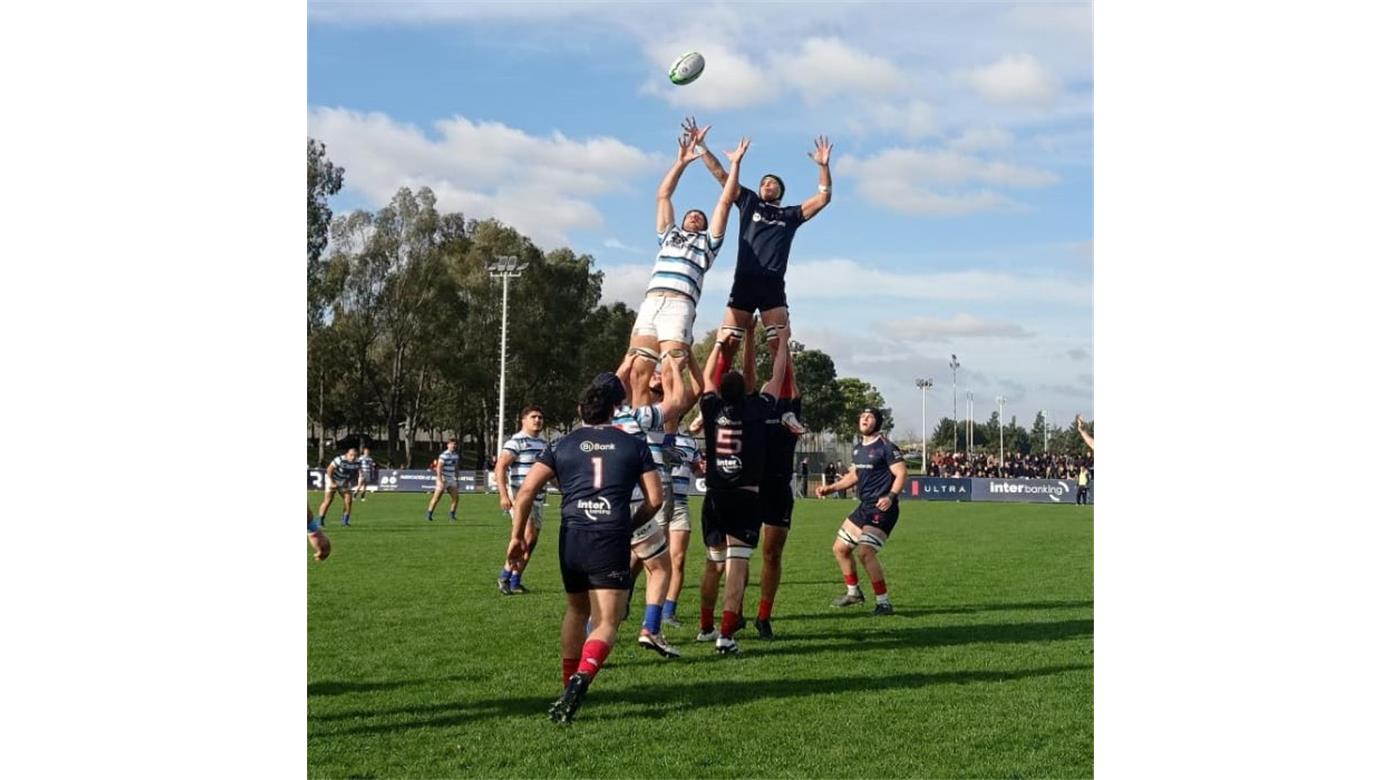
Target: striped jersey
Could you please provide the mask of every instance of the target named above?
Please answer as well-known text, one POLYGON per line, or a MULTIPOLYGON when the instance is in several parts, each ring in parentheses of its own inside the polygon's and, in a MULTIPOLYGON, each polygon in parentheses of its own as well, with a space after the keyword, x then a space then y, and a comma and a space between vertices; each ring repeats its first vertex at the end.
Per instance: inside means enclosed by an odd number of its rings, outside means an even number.
POLYGON ((361 455, 358 460, 361 474, 364 476, 366 482, 368 483, 373 481, 377 465, 370 455, 361 455))
POLYGON ((449 450, 444 450, 438 457, 438 462, 441 468, 441 473, 445 480, 453 480, 457 477, 460 455, 460 453, 449 450))
MULTIPOLYGON (((503 452, 511 452, 514 458, 508 468, 507 475, 511 492, 518 490, 523 483, 526 475, 542 453, 548 448, 548 442, 541 438, 529 435, 522 430, 511 436, 502 447, 503 452)), ((542 500, 546 494, 542 491, 538 500, 542 500)))
MULTIPOLYGON (((652 404, 635 409, 628 406, 621 407, 613 419, 613 425, 622 431, 646 442, 663 484, 670 482, 670 472, 664 468, 664 443, 665 435, 662 414, 658 405, 652 404)), ((642 498, 639 485, 633 499, 642 498)))
POLYGON ((669 450, 672 461, 676 464, 672 470, 673 492, 675 496, 687 496, 690 491, 690 487, 694 474, 692 465, 698 455, 698 445, 693 436, 685 432, 679 432, 674 435, 674 441, 669 450))
POLYGON ((672 224, 665 232, 658 234, 659 250, 648 286, 648 293, 655 291, 668 291, 684 294, 694 303, 699 303, 705 273, 711 268, 723 241, 723 237, 715 238, 707 231, 692 234, 672 224))
POLYGON ((334 481, 338 483, 348 482, 358 475, 360 466, 356 460, 352 460, 342 455, 335 457, 330 465, 333 472, 334 481))

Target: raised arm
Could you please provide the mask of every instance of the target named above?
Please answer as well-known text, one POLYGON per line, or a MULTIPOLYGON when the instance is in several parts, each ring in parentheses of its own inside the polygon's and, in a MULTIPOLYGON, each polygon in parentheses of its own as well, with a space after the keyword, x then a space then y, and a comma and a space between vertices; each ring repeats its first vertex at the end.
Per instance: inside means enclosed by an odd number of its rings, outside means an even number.
POLYGON ((731 162, 725 184, 717 203, 710 222, 710 232, 716 239, 723 238, 726 232, 727 220, 731 207, 739 192, 738 180, 741 160, 749 148, 749 138, 742 138, 736 150, 725 153, 731 162))
POLYGON ((1090 450, 1094 449, 1094 437, 1086 431, 1082 416, 1076 414, 1076 429, 1079 434, 1090 450))
POLYGON ((723 336, 725 332, 721 329, 709 354, 703 373, 703 389, 705 393, 717 393, 719 378, 715 376, 715 372, 724 342, 723 336))
POLYGON ((832 145, 825 136, 819 136, 815 142, 816 150, 807 154, 819 167, 819 180, 818 193, 805 200, 802 205, 802 214, 804 221, 812 218, 829 204, 831 200, 831 187, 832 183, 829 164, 832 145))
POLYGON ((699 396, 704 392, 704 387, 701 375, 702 370, 692 350, 686 350, 690 375, 689 384, 690 390, 693 397, 698 400, 699 396))
POLYGON ((657 232, 662 233, 674 224, 674 209, 671 199, 686 166, 701 155, 692 148, 694 143, 688 134, 677 139, 679 148, 676 161, 663 177, 657 191, 657 232))
POLYGON ((784 376, 787 370, 790 359, 788 344, 789 337, 788 328, 781 328, 778 332, 777 340, 774 348, 772 376, 763 388, 763 392, 776 398, 780 395, 784 376))
POLYGON ((721 185, 726 185, 727 174, 717 157, 703 145, 704 139, 710 128, 709 124, 701 129, 693 116, 688 118, 682 122, 683 131, 691 136, 696 147, 701 153, 701 159, 706 167, 721 185))
POLYGON ((745 332, 744 339, 744 358, 743 371, 746 393, 753 393, 757 387, 757 374, 755 336, 755 330, 758 325, 759 321, 756 317, 745 332))

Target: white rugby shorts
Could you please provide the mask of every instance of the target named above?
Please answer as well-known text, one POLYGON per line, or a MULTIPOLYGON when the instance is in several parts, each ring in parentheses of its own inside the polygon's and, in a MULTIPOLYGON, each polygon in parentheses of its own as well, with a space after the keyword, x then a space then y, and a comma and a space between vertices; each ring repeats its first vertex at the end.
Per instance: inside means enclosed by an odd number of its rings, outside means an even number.
POLYGON ((693 343, 692 327, 696 314, 695 304, 689 299, 684 297, 652 294, 647 296, 641 306, 632 333, 641 335, 654 336, 659 342, 672 341, 684 343, 688 346, 693 343))

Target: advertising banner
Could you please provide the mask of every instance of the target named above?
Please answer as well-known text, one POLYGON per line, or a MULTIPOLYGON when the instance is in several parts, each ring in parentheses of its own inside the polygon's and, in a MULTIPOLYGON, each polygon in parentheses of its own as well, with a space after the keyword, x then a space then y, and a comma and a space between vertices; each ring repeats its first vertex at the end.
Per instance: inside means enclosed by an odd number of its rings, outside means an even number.
MULTIPOLYGON (((377 483, 369 485, 367 490, 375 492, 433 492, 436 484, 436 474, 430 470, 391 470, 380 468, 377 483)), ((307 490, 324 490, 326 477, 324 470, 307 470, 307 490)), ((459 473, 457 480, 459 492, 474 492, 476 488, 476 473, 459 473)))
MULTIPOLYGON (((972 500, 980 501, 1059 503, 1074 504, 1078 485, 1070 480, 1026 479, 988 479, 978 478, 972 480, 972 500)), ((1092 490, 1089 497, 1092 503, 1092 490)))
POLYGON ((964 478, 948 478, 915 476, 908 479, 902 492, 903 496, 922 500, 969 501, 973 499, 972 479, 964 478))

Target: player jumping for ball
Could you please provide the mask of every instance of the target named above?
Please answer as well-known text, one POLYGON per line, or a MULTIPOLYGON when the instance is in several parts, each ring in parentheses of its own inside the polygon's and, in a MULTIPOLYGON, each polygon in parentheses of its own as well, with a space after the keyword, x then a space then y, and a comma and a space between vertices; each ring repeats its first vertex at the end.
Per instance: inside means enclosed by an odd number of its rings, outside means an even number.
MULTIPOLYGON (((782 207, 780 203, 786 189, 782 179, 773 173, 761 178, 758 193, 741 186, 733 202, 739 207, 740 239, 733 283, 722 327, 738 337, 750 326, 756 309, 765 327, 765 341, 771 345, 780 330, 787 327, 789 321, 785 285, 785 277, 793 238, 798 228, 814 217, 830 203, 832 183, 829 164, 833 146, 824 135, 815 140, 815 150, 807 154, 819 167, 818 191, 799 206, 782 207)), ((692 140, 692 148, 699 153, 709 171, 728 187, 726 175, 717 158, 702 145, 710 126, 701 128, 692 116, 683 122, 682 128, 692 140)), ((739 341, 726 338, 729 347, 722 355, 718 370, 725 372, 739 341)))
POLYGON ((644 442, 613 427, 611 421, 624 393, 621 382, 613 374, 602 374, 579 398, 578 411, 584 425, 553 443, 536 460, 515 495, 512 529, 506 557, 513 565, 523 562, 527 548, 525 533, 535 498, 549 480, 557 476, 562 494, 558 553, 567 602, 561 629, 561 659, 565 691, 548 711, 553 722, 570 723, 616 640, 629 587, 629 553, 631 530, 647 524, 662 505, 662 491, 657 469, 644 442), (644 498, 634 510, 628 511, 632 491, 640 483, 644 498), (592 631, 584 630, 591 613, 592 631))
MULTIPOLYGON (((495 474, 498 487, 500 509, 509 515, 513 506, 513 498, 533 464, 547 447, 547 443, 540 435, 544 426, 543 409, 536 405, 528 405, 520 413, 521 428, 505 442, 497 459, 495 474)), ((502 595, 525 594, 527 590, 522 583, 523 574, 537 543, 542 525, 546 494, 542 493, 539 500, 534 503, 525 535, 527 548, 518 569, 513 569, 508 562, 497 576, 497 588, 502 595)))
POLYGON ((864 603, 864 596, 859 586, 853 553, 858 556, 871 580, 877 603, 873 615, 891 615, 895 612, 887 592, 884 571, 877 557, 897 523, 899 512, 898 496, 908 475, 901 450, 881 433, 884 418, 882 410, 867 408, 860 413, 858 424, 862 442, 853 449, 851 470, 835 483, 816 488, 819 497, 858 485, 859 506, 842 523, 833 546, 833 552, 846 584, 848 592, 832 602, 832 606, 843 607, 864 603))
POLYGON ((659 249, 645 298, 639 309, 632 333, 628 353, 636 356, 628 382, 634 388, 646 386, 662 352, 687 351, 693 341, 692 328, 706 273, 712 266, 723 241, 730 208, 739 189, 738 178, 741 161, 748 148, 748 139, 742 139, 735 151, 727 153, 732 165, 710 220, 698 208, 686 212, 679 227, 675 223, 672 196, 685 168, 700 155, 691 136, 687 134, 678 139, 679 149, 676 161, 663 178, 658 188, 656 219, 659 249))

